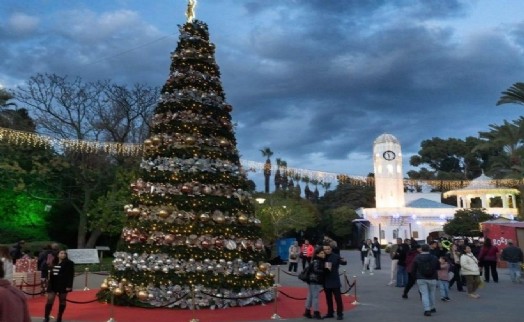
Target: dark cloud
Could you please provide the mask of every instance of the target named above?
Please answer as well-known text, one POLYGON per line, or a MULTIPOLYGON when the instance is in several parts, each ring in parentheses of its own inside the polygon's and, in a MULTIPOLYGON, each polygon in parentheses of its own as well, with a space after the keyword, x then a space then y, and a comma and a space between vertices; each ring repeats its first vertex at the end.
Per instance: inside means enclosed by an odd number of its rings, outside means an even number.
MULTIPOLYGON (((217 45, 216 60, 220 67, 226 98, 232 105, 239 151, 244 159, 263 161, 259 149, 269 146, 292 167, 364 175, 372 171, 371 154, 373 139, 385 132, 393 134, 401 141, 406 160, 419 149, 424 139, 475 136, 490 124, 516 119, 522 112, 515 106, 494 107, 500 93, 524 76, 524 17, 514 24, 502 18, 498 24, 479 24, 475 26, 465 23, 480 3, 465 1, 332 1, 320 0, 252 1, 221 0, 211 2, 199 1, 196 17, 208 23, 211 40, 217 45)), ((140 1, 94 3, 83 1, 54 4, 49 12, 30 1, 9 1, 0 4, 0 54, 0 84, 17 84, 39 71, 83 77, 88 80, 110 79, 123 83, 144 83, 161 86, 168 77, 170 52, 176 48, 178 33, 176 25, 184 22, 185 2, 157 1, 151 6, 143 6, 140 1), (16 24, 6 23, 17 14, 16 24), (19 34, 13 32, 13 26, 18 26, 19 34)))

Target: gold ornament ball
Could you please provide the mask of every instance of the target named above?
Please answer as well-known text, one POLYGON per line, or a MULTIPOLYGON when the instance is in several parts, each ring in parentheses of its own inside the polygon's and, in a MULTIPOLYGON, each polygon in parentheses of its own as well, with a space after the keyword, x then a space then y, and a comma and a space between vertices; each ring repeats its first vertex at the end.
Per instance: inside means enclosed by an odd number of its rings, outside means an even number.
POLYGON ((169 216, 169 212, 167 210, 163 209, 162 209, 158 212, 158 216, 165 219, 166 218, 169 216))
POLYGON ((142 301, 144 301, 148 299, 148 293, 144 291, 139 291, 137 295, 138 299, 142 301))
POLYGON ((248 222, 248 218, 245 214, 241 213, 239 213, 238 220, 240 224, 246 224, 248 222))
POLYGON ((148 139, 146 139, 145 141, 144 139, 144 144, 146 147, 150 147, 153 143, 152 140, 148 139))
POLYGON ((102 288, 100 289, 107 289, 109 287, 107 283, 105 282, 103 282, 100 287, 102 288))
POLYGON ((159 145, 161 142, 162 141, 160 137, 156 136, 152 138, 151 139, 152 143, 155 145, 159 145))
POLYGON ((258 271, 255 275, 256 279, 260 279, 259 280, 263 279, 266 275, 264 272, 258 271))
POLYGON ((207 222, 210 218, 209 214, 204 213, 200 215, 200 220, 203 222, 207 222))
POLYGON ((118 288, 114 289, 113 293, 115 296, 119 296, 123 294, 123 290, 121 288, 118 288))
POLYGON ((185 138, 185 142, 188 144, 193 144, 197 141, 196 140, 194 137, 190 136, 189 136, 185 138))
POLYGON ((268 268, 268 265, 265 263, 261 263, 258 268, 260 268, 258 269, 262 272, 266 272, 268 268))

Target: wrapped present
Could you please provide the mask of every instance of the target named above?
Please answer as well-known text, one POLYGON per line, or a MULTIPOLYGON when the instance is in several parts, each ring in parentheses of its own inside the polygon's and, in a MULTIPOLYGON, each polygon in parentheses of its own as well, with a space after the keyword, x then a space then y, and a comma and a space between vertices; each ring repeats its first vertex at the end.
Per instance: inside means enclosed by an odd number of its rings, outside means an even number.
POLYGON ((13 279, 12 284, 26 294, 26 296, 31 296, 33 297, 40 294, 42 291, 42 286, 40 276, 40 271, 30 272, 17 272, 13 273, 13 279))
POLYGON ((18 273, 33 273, 37 271, 37 259, 27 258, 21 258, 16 261, 15 269, 14 271, 18 273))

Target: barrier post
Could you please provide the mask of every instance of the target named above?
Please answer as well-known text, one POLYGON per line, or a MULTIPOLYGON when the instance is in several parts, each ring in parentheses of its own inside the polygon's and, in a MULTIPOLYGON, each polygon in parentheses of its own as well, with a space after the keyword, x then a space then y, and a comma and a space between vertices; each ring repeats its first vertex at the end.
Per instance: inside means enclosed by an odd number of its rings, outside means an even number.
POLYGON ((36 285, 37 281, 37 273, 35 272, 33 272, 33 277, 32 290, 31 294, 32 292, 32 298, 34 298, 35 297, 35 293, 37 284, 36 285))
POLYGON ((195 318, 195 309, 196 305, 195 296, 195 286, 193 285, 191 289, 192 305, 192 309, 193 318, 188 322, 199 322, 199 319, 195 318))
POLYGON ((113 318, 114 314, 114 295, 112 291, 111 293, 111 298, 110 313, 110 317, 108 321, 106 322, 115 322, 117 321, 113 318))
POLYGON ((360 303, 358 302, 357 295, 357 289, 356 276, 353 276, 353 281, 354 295, 355 299, 354 302, 351 303, 354 305, 359 305, 360 303))
POLYGON ((111 295, 110 315, 110 317, 108 321, 106 322, 116 322, 116 320, 114 318, 114 295, 115 297, 114 291, 115 289, 118 285, 113 281, 111 281, 109 285, 109 287, 111 295))
POLYGON ((344 270, 343 275, 344 275, 345 283, 346 287, 348 291, 344 294, 345 296, 349 296, 349 292, 350 288, 349 282, 346 274, 346 270, 344 270))
POLYGON ((272 316, 271 317, 272 320, 281 320, 281 318, 278 314, 278 288, 279 284, 278 284, 280 273, 280 267, 281 266, 277 265, 277 284, 276 282, 273 286, 274 298, 274 312, 272 316))
POLYGON ((88 286, 88 279, 89 269, 87 266, 85 269, 85 286, 83 290, 85 291, 90 290, 88 286))

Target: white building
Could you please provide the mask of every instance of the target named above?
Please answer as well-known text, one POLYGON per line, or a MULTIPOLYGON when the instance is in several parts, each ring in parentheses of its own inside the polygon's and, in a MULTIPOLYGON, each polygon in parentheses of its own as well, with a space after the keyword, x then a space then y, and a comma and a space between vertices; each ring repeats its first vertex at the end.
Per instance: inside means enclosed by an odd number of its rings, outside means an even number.
POLYGON ((458 195, 458 203, 457 207, 441 203, 441 193, 405 193, 403 174, 401 145, 397 138, 390 134, 382 134, 374 141, 373 152, 375 182, 376 208, 358 208, 357 213, 363 218, 355 220, 366 226, 365 238, 379 237, 382 243, 392 242, 398 237, 405 239, 412 237, 418 240, 425 239, 429 236, 437 239, 443 232, 443 225, 452 218, 457 210, 471 207, 471 198, 480 198, 482 202, 481 208, 486 208, 487 212, 511 219, 516 216, 518 211, 515 205, 515 195, 519 193, 517 189, 498 188, 492 185, 485 185, 485 181, 491 181, 489 177, 482 176, 472 181, 471 185, 464 189, 446 192, 446 195, 458 195), (486 207, 492 203, 502 206, 498 208, 486 207), (499 202, 487 202, 495 199, 500 198, 499 202))

